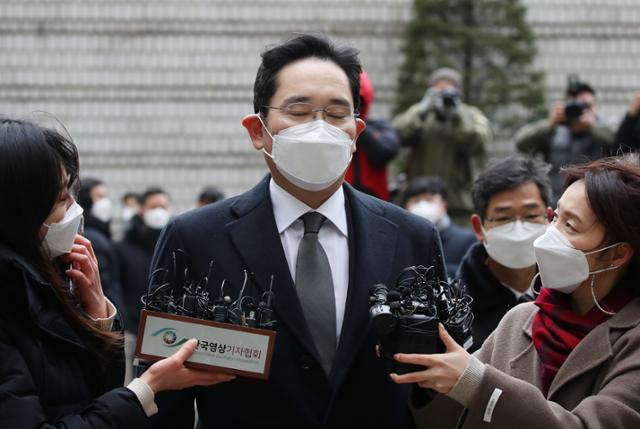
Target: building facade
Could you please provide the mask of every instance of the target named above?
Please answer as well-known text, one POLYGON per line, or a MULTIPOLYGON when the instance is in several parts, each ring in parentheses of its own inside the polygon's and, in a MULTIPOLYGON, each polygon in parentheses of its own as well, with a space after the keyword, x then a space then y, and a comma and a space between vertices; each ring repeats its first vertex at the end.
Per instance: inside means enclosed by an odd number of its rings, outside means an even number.
MULTIPOLYGON (((253 149, 240 122, 244 115, 252 113, 252 85, 263 48, 295 31, 321 31, 357 47, 377 90, 372 116, 389 116, 394 97, 397 69, 401 62, 401 38, 404 24, 411 18, 411 0, 210 0, 22 0, 18 1, 0 0, 0 114, 25 117, 36 111, 49 112, 65 124, 80 150, 83 176, 99 177, 107 183, 115 200, 127 190, 140 191, 151 185, 160 185, 171 193, 177 212, 192 208, 202 186, 217 185, 229 196, 245 191, 267 171, 261 154, 253 149)), ((599 90, 603 105, 603 115, 615 123, 622 116, 631 98, 631 91, 640 89, 640 2, 636 0, 525 0, 529 8, 528 18, 538 36, 539 55, 535 65, 545 71, 548 102, 563 96, 567 73, 577 72, 599 90)), ((491 149, 495 154, 510 150, 510 142, 499 142, 491 149)))

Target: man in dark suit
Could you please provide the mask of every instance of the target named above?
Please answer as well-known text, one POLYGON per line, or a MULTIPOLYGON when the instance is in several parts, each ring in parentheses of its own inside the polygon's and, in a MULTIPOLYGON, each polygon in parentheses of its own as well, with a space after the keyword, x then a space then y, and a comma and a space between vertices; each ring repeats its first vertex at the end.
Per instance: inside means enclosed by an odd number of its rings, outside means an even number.
POLYGON ((269 279, 274 275, 274 309, 278 327, 269 381, 237 380, 224 386, 198 388, 156 397, 160 411, 152 427, 193 428, 193 400, 196 398, 202 428, 338 428, 342 427, 399 428, 411 426, 407 405, 407 391, 392 383, 375 353, 376 338, 369 323, 368 300, 370 286, 379 282, 391 284, 406 265, 434 265, 443 279, 444 271, 438 234, 430 223, 399 208, 359 192, 342 181, 364 123, 355 115, 358 103, 360 66, 355 49, 335 45, 323 36, 298 35, 264 52, 254 87, 254 113, 242 119, 255 149, 263 151, 270 174, 246 193, 177 217, 165 228, 154 255, 153 269, 170 266, 174 249, 183 250, 193 280, 208 274, 210 261, 215 263, 209 285, 219 285, 226 278, 225 294, 238 297, 245 269, 252 273, 250 285, 258 296, 269 289, 269 279))

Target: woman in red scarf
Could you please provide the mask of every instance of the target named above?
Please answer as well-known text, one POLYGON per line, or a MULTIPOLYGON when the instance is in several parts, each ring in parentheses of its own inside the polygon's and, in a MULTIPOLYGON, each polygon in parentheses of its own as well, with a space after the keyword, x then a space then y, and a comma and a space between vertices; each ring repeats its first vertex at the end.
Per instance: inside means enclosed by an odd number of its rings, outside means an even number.
POLYGON ((446 353, 435 355, 396 354, 397 361, 425 366, 425 370, 404 375, 391 375, 396 383, 417 383, 422 389, 414 389, 412 405, 418 427, 431 428, 562 428, 639 428, 640 421, 640 166, 635 158, 610 158, 566 169, 567 187, 558 204, 553 224, 534 244, 542 288, 536 302, 516 306, 505 316, 496 330, 472 357, 441 328, 440 335, 447 349, 446 353))

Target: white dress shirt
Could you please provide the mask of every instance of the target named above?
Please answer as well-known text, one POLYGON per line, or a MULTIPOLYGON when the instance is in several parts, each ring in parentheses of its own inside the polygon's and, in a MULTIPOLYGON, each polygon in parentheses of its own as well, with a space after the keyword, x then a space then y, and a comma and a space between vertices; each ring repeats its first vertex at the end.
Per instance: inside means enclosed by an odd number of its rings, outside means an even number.
POLYGON ((294 281, 296 277, 296 266, 298 249, 304 233, 304 225, 300 217, 308 212, 316 211, 327 218, 320 229, 318 235, 318 239, 328 258, 332 274, 336 309, 336 334, 339 339, 344 318, 349 278, 349 258, 348 235, 344 192, 342 186, 326 201, 315 210, 288 193, 271 179, 269 186, 275 220, 291 276, 294 281))

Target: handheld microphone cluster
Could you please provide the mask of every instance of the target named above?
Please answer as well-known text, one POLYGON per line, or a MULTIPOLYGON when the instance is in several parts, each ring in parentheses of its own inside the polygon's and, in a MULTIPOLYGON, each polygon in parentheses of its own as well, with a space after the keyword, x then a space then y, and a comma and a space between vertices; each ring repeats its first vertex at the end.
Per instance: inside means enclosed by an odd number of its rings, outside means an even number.
POLYGON ((457 343, 468 349, 472 344, 471 328, 473 320, 473 314, 470 307, 472 300, 465 292, 464 287, 438 279, 434 267, 412 266, 404 269, 391 289, 381 283, 373 285, 370 290, 370 317, 375 330, 380 339, 380 355, 384 360, 388 371, 401 374, 425 369, 416 365, 399 363, 392 358, 395 353, 408 353, 429 354, 445 352, 445 347, 438 335, 438 323, 442 323, 447 331, 457 343))
MULTIPOLYGON (((246 293, 247 286, 249 279, 249 274, 245 269, 243 285, 238 296, 234 301, 225 291, 226 279, 222 281, 217 296, 210 294, 208 290, 208 286, 214 262, 210 261, 208 275, 197 281, 192 280, 188 268, 183 269, 181 281, 176 281, 174 273, 174 281, 157 284, 155 280, 159 274, 168 274, 169 270, 161 268, 153 272, 151 276, 151 283, 146 295, 142 296, 141 300, 145 309, 171 314, 254 328, 275 330, 277 326, 272 307, 274 297, 273 288, 274 275, 271 276, 269 290, 261 294, 259 299, 246 293)), ((176 273, 176 252, 183 252, 179 250, 173 253, 173 272, 176 273)))

